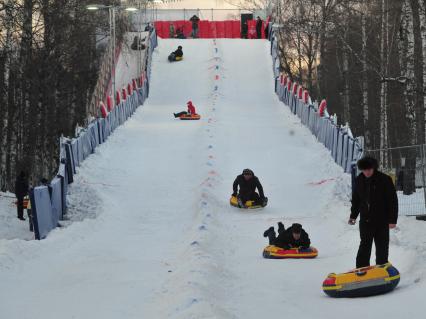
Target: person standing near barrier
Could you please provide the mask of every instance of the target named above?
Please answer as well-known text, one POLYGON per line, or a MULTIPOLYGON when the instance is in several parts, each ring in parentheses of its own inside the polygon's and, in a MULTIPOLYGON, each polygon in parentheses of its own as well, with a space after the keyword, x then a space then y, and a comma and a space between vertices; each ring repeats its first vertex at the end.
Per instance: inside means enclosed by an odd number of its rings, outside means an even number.
POLYGON ((358 215, 360 215, 359 230, 361 239, 358 252, 356 259, 356 267, 359 268, 369 266, 372 246, 374 240, 376 251, 376 264, 380 265, 388 262, 389 248, 389 230, 396 227, 398 215, 398 199, 394 185, 390 176, 378 171, 378 163, 376 159, 366 156, 358 161, 357 166, 362 173, 356 177, 352 197, 351 213, 348 223, 351 225, 355 225, 358 215))
POLYGON ((24 215, 24 197, 28 195, 28 181, 26 175, 24 171, 21 171, 19 175, 17 177, 15 183, 15 193, 17 200, 17 215, 18 219, 23 220, 25 220, 24 215))
POLYGON ((193 15, 190 19, 190 20, 192 23, 192 37, 195 38, 193 39, 198 38, 198 34, 199 28, 198 24, 200 20, 198 16, 197 15, 193 15))
POLYGON ((263 22, 259 16, 258 15, 256 22, 256 28, 257 38, 260 39, 262 38, 262 30, 263 22))

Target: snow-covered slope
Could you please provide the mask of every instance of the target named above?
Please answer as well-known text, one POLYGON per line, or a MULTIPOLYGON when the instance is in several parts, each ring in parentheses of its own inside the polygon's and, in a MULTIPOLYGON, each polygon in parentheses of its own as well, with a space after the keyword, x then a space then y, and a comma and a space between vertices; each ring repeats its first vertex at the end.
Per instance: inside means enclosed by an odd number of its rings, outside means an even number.
POLYGON ((328 273, 345 271, 353 267, 358 243, 358 228, 347 225, 349 178, 332 161, 328 153, 273 94, 273 76, 268 42, 261 41, 229 40, 163 40, 154 54, 153 71, 149 101, 82 165, 71 189, 72 212, 83 207, 91 217, 54 231, 43 241, 0 240, 0 306, 2 318, 104 318, 231 318, 296 317, 305 319, 324 318, 422 317, 421 301, 425 291, 425 225, 408 218, 401 218, 399 229, 391 234, 391 260, 403 274, 399 289, 388 295, 354 300, 337 300, 326 297, 321 290, 322 281, 328 273), (267 242, 262 236, 264 230, 280 220, 287 226, 296 221, 303 224, 321 255, 315 260, 265 260, 260 255, 267 242), (233 180, 246 167, 253 169, 262 182, 270 203, 267 208, 257 211, 244 211, 228 206, 233 180), (203 118, 199 121, 186 122, 173 119, 172 113, 183 109, 190 98, 203 118), (169 64, 165 58, 179 44, 183 45, 185 61, 169 64))

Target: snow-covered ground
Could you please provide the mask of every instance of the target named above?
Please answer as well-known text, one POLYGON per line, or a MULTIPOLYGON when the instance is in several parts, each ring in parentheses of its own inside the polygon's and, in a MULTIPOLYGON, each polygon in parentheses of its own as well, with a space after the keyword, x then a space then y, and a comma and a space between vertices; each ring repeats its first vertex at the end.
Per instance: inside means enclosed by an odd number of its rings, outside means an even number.
POLYGON ((7 236, 0 240, 0 317, 9 319, 128 318, 238 318, 293 317, 305 319, 330 318, 424 318, 423 302, 426 289, 426 224, 407 217, 400 217, 398 229, 391 233, 390 259, 401 272, 402 279, 398 288, 388 295, 352 300, 327 298, 321 290, 321 284, 328 272, 341 272, 353 268, 359 238, 357 227, 348 226, 350 179, 332 160, 328 152, 286 107, 279 102, 273 91, 273 75, 268 43, 263 41, 229 40, 162 40, 155 51, 150 96, 145 105, 80 167, 69 197, 72 220, 67 226, 53 231, 44 241, 9 240, 7 236), (314 260, 266 260, 260 255, 267 242, 262 236, 264 230, 280 220, 287 226, 297 221, 303 224, 320 255, 314 260), (234 177, 247 167, 252 168, 263 184, 270 205, 263 210, 244 211, 228 206, 234 177), (190 98, 203 118, 193 122, 174 120, 172 113, 183 109, 190 98), (169 64, 165 58, 181 43, 186 57, 183 62, 169 64))

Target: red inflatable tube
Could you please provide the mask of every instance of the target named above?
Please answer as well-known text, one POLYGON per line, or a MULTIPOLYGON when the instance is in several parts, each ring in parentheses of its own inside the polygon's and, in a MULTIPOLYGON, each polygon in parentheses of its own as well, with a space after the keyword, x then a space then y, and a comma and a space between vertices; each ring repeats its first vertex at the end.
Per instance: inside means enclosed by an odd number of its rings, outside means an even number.
POLYGON ((303 95, 303 99, 304 103, 308 104, 309 102, 309 92, 306 90, 304 90, 303 95))
POLYGON ((292 85, 292 82, 289 78, 288 80, 287 85, 287 89, 290 93, 292 85))
POLYGON ((319 109, 318 111, 320 116, 323 117, 325 113, 325 111, 327 107, 327 103, 325 99, 323 99, 320 104, 319 109))
POLYGON ((100 102, 100 105, 99 105, 101 112, 103 118, 106 118, 108 114, 108 112, 103 102, 100 102))
POLYGON ((303 92, 304 90, 302 86, 300 86, 298 90, 298 98, 301 99, 303 98, 303 92))
POLYGON ((121 100, 121 96, 119 90, 117 90, 116 93, 116 105, 120 104, 121 100))
POLYGON ((297 95, 298 85, 297 83, 293 83, 293 87, 292 91, 293 95, 297 95))
POLYGON ((107 98, 107 106, 108 112, 111 112, 113 108, 113 102, 111 96, 108 95, 107 98))

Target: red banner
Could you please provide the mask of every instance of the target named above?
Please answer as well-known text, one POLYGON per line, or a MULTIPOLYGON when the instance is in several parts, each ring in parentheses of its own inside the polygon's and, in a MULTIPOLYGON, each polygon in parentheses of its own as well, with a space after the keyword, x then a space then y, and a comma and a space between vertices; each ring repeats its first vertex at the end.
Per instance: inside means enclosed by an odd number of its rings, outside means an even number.
MULTIPOLYGON (((241 38, 241 20, 211 21, 204 20, 199 22, 198 38, 241 38)), ((172 34, 174 38, 179 34, 178 30, 182 31, 185 38, 191 37, 192 31, 192 24, 190 21, 182 20, 176 21, 155 21, 155 27, 157 31, 157 35, 161 38, 169 38, 172 34)), ((248 20, 248 39, 257 39, 256 20, 248 20)), ((263 22, 261 33, 262 40, 265 38, 264 29, 267 23, 263 22)))

